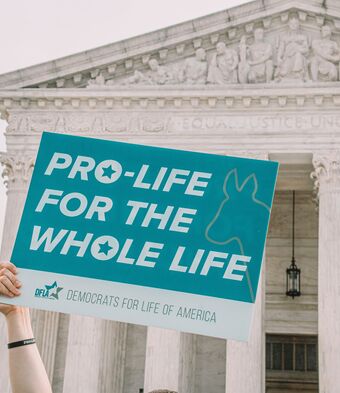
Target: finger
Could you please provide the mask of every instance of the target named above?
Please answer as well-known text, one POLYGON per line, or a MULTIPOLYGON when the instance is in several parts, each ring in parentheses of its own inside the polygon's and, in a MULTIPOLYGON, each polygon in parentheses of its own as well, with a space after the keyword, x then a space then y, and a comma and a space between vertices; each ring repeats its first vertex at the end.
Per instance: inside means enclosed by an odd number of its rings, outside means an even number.
POLYGON ((14 294, 12 293, 0 282, 0 294, 12 298, 14 297, 14 294))
POLYGON ((2 276, 1 278, 0 276, 0 281, 9 291, 15 295, 20 295, 20 291, 15 287, 7 276, 2 276))
POLYGON ((3 276, 1 277, 0 278, 0 282, 14 295, 19 295, 20 293, 20 291, 15 287, 7 276, 3 276))
POLYGON ((4 269, 0 270, 0 277, 4 275, 5 276, 7 276, 14 286, 19 287, 21 283, 20 282, 12 272, 7 269, 4 269))
POLYGON ((15 265, 12 263, 7 261, 5 262, 0 262, 0 269, 3 268, 10 270, 13 274, 17 274, 17 269, 15 265))

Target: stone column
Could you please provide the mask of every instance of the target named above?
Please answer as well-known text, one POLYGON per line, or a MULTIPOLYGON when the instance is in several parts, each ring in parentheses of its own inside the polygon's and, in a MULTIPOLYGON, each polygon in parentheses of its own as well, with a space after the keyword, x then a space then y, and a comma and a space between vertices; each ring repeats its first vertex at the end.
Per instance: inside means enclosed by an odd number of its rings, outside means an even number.
POLYGON ((160 391, 166 391, 184 393, 192 393, 194 388, 195 344, 195 338, 192 334, 181 333, 177 331, 163 329, 149 326, 147 334, 147 341, 145 370, 144 393, 148 393, 160 391))
MULTIPOLYGON (((265 262, 263 258, 261 273, 259 280, 258 288, 250 334, 248 342, 240 342, 227 340, 226 357, 226 393, 246 393, 250 392, 255 393, 263 393, 265 390, 265 262)), ((259 159, 264 160, 268 160, 268 154, 255 152, 239 152, 238 156, 245 158, 259 159)))
POLYGON ((63 393, 84 393, 97 392, 98 385, 99 365, 99 360, 101 356, 101 349, 100 320, 88 317, 73 315, 70 318, 68 337, 63 393))
POLYGON ((315 181, 315 186, 318 191, 319 203, 319 235, 318 278, 318 335, 319 357, 319 389, 320 393, 336 393, 340 391, 339 353, 340 349, 340 231, 340 151, 334 151, 323 154, 315 154, 313 158, 313 163, 315 170, 312 175, 315 181))
POLYGON ((65 375, 63 393, 103 393, 109 392, 122 393, 123 389, 124 367, 126 340, 126 324, 117 322, 106 321, 84 316, 72 315, 70 321, 66 359, 65 375))
MULTIPOLYGON (((10 260, 13 246, 15 241, 16 235, 24 204, 28 184, 32 171, 34 163, 34 159, 32 155, 28 155, 22 152, 18 152, 14 154, 4 154, 0 155, 0 162, 4 167, 2 174, 7 186, 7 201, 5 219, 0 257, 1 260, 10 260)), ((6 324, 4 318, 0 318, 0 391, 6 393, 10 391, 9 382, 7 356, 6 346, 7 340, 7 333, 6 324)))
POLYGON ((52 389, 53 393, 62 393, 63 391, 64 380, 66 360, 67 347, 70 316, 71 315, 67 314, 59 313, 59 320, 57 336, 56 345, 56 351, 54 359, 54 369, 52 383, 52 389))
POLYGON ((180 350, 179 373, 179 393, 183 392, 190 393, 194 393, 195 383, 194 383, 196 363, 196 340, 197 336, 193 334, 185 333, 181 333, 180 338, 180 350))
POLYGON ((127 324, 122 322, 102 321, 102 334, 101 351, 100 368, 98 393, 103 393, 112 392, 123 393, 124 381, 124 374, 126 350, 127 328, 127 324))
POLYGON ((240 342, 227 340, 226 363, 226 393, 261 393, 265 392, 265 328, 264 319, 265 297, 265 267, 263 262, 262 270, 260 278, 249 339, 249 342, 240 342))

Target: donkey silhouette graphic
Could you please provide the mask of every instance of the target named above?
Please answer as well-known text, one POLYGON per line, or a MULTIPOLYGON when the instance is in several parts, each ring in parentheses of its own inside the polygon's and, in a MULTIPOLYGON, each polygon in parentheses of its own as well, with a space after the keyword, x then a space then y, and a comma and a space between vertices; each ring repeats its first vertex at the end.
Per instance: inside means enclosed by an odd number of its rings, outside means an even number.
POLYGON ((264 223, 270 212, 270 207, 256 198, 258 187, 258 181, 254 172, 248 176, 240 183, 236 168, 228 172, 223 183, 223 190, 224 198, 221 202, 217 211, 213 218, 206 227, 205 236, 208 241, 214 244, 221 245, 226 245, 234 241, 238 243, 240 253, 244 256, 249 244, 253 241, 253 234, 257 232, 262 228, 264 223))

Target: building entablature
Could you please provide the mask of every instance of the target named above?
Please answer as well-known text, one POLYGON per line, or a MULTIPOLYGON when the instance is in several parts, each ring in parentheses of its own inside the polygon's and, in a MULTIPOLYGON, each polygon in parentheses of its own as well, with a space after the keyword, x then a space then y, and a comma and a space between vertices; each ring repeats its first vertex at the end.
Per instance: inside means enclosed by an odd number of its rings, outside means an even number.
POLYGON ((177 148, 181 146, 200 150, 204 145, 208 151, 219 153, 226 150, 226 143, 231 151, 247 150, 251 151, 312 153, 316 151, 340 149, 340 86, 336 83, 331 84, 311 84, 307 86, 294 87, 287 85, 278 87, 274 85, 266 86, 248 85, 246 89, 238 85, 228 89, 220 87, 201 89, 178 88, 170 87, 159 89, 152 87, 129 90, 108 88, 95 90, 89 89, 34 89, 0 90, 0 107, 3 118, 7 120, 7 151, 17 151, 23 143, 26 149, 36 150, 42 131, 73 133, 80 135, 96 136, 108 138, 177 148))
POLYGON ((312 83, 297 85, 286 84, 282 86, 262 84, 250 85, 209 86, 204 88, 197 86, 169 86, 160 88, 155 86, 144 87, 140 86, 130 89, 122 87, 110 87, 95 89, 18 89, 12 90, 0 89, 0 109, 3 117, 6 118, 8 112, 20 110, 34 110, 47 109, 51 110, 70 109, 88 110, 99 109, 143 109, 147 108, 158 109, 183 109, 196 108, 209 110, 209 108, 226 110, 248 108, 252 109, 295 108, 298 112, 300 107, 309 109, 318 108, 337 109, 340 105, 340 82, 334 82, 330 85, 326 83, 312 83))

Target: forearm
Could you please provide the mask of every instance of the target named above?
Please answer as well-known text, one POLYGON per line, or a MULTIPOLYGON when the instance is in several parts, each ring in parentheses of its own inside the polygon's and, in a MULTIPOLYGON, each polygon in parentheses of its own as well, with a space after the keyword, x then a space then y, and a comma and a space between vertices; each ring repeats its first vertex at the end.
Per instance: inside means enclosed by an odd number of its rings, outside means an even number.
MULTIPOLYGON (((51 393, 52 391, 45 369, 38 350, 36 344, 32 344, 10 349, 9 354, 10 376, 13 393, 51 393)), ((32 338, 33 334, 30 319, 29 310, 24 308, 20 308, 17 310, 12 312, 7 316, 8 334, 9 342, 14 342, 32 338)))

